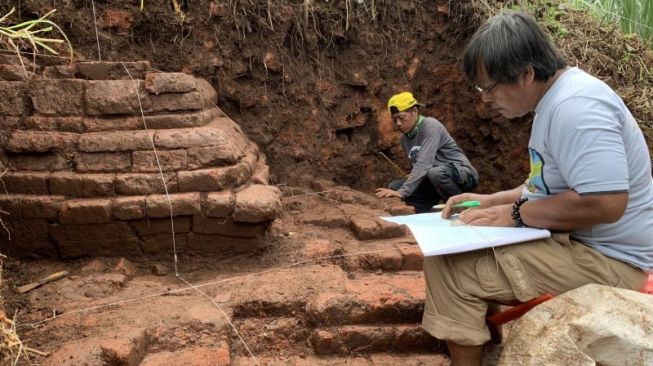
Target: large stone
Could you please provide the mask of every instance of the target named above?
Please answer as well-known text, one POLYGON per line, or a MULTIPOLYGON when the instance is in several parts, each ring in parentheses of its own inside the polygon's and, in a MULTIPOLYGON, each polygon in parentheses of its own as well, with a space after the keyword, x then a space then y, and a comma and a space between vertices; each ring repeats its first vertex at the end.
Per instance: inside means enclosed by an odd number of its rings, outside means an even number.
POLYGON ((30 111, 30 107, 27 84, 21 81, 0 81, 0 115, 19 116, 25 115, 30 111))
POLYGON ((82 80, 70 79, 37 79, 32 81, 30 88, 31 99, 35 110, 39 113, 45 115, 83 115, 83 99, 85 91, 86 82, 82 80))
POLYGON ((282 210, 281 198, 282 194, 278 188, 272 186, 258 185, 251 185, 237 193, 233 217, 235 221, 256 223, 273 220, 279 216, 282 210))
POLYGON ((535 307, 515 323, 510 332, 499 361, 499 365, 504 366, 518 365, 522 366, 535 365, 576 365, 580 366, 601 365, 653 365, 653 296, 632 291, 591 284, 568 292, 535 307))
POLYGON ((154 94, 169 93, 183 93, 197 90, 195 79, 192 75, 181 73, 156 73, 150 72, 146 74, 144 82, 145 90, 150 93, 154 94))

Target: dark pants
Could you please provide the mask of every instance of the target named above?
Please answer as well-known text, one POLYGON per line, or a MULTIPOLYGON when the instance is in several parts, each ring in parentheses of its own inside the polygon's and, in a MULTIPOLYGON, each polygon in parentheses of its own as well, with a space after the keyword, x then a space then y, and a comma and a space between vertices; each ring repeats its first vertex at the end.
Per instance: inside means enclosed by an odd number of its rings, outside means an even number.
MULTIPOLYGON (((409 196, 404 198, 404 202, 408 205, 415 207, 417 213, 429 212, 433 206, 437 204, 442 200, 446 201, 449 197, 466 192, 472 191, 477 185, 477 180, 475 176, 469 169, 462 167, 458 167, 453 163, 449 163, 445 165, 436 166, 428 170, 417 189, 409 196)), ((406 180, 404 179, 392 181, 388 186, 389 189, 398 190, 406 180)))

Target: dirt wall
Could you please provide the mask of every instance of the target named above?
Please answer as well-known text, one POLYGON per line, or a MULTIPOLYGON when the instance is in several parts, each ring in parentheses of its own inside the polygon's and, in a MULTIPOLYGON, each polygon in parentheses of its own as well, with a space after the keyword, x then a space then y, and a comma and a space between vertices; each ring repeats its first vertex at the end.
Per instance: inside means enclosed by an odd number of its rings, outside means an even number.
MULTIPOLYGON (((271 169, 273 183, 305 184, 315 176, 363 189, 371 189, 397 177, 394 169, 377 155, 380 150, 408 170, 384 105, 394 92, 410 89, 426 106, 424 113, 436 117, 446 125, 481 173, 481 191, 512 187, 520 182, 528 167, 525 158, 528 122, 501 120, 486 111, 463 78, 460 66, 461 41, 469 31, 448 6, 448 1, 405 2, 387 1, 366 2, 278 1, 190 1, 183 18, 165 1, 145 1, 145 9, 141 12, 136 1, 95 1, 100 52, 103 60, 125 61, 148 59, 156 69, 164 71, 186 71, 208 79, 218 92, 218 104, 266 153, 271 169)), ((91 3, 86 1, 58 2, 54 20, 62 25, 80 58, 96 60, 98 56, 91 3)), ((19 9, 24 16, 47 10, 41 1, 25 1, 19 9)))

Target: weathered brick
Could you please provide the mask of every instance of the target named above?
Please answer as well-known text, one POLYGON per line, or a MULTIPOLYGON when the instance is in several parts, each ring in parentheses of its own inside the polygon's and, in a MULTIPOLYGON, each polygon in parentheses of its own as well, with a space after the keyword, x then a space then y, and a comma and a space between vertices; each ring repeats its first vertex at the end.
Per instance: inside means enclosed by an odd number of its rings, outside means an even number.
POLYGON ((135 151, 132 153, 133 169, 134 172, 159 172, 159 163, 162 171, 175 171, 187 169, 187 152, 184 150, 159 150, 155 156, 154 151, 135 151), (158 157, 158 164, 157 161, 157 155, 158 157))
POLYGON ((18 219, 21 214, 21 207, 22 195, 10 194, 0 194, 0 209, 10 215, 10 217, 18 219))
POLYGON ((217 191, 240 185, 247 181, 251 175, 251 171, 247 165, 243 164, 238 164, 233 166, 227 167, 189 171, 181 171, 177 172, 178 178, 179 191, 198 191, 202 192, 217 191))
POLYGON ((99 81, 96 80, 88 82, 85 98, 86 112, 89 115, 133 114, 140 113, 139 98, 137 94, 142 92, 142 81, 138 80, 133 82, 130 80, 105 80, 99 81))
POLYGON ((114 199, 113 203, 112 212, 114 217, 120 220, 129 220, 140 219, 145 217, 146 204, 146 200, 145 196, 135 196, 133 197, 119 197, 114 199))
MULTIPOLYGON (((166 219, 158 219, 136 220, 130 222, 130 225, 135 229, 139 236, 150 236, 164 234, 172 234, 172 226, 169 218, 166 219)), ((191 218, 188 216, 178 216, 174 218, 174 233, 186 233, 190 231, 191 225, 191 218)))
POLYGON ((371 253, 362 253, 358 255, 344 258, 347 268, 352 269, 360 269, 368 271, 382 270, 385 271, 399 271, 407 268, 404 268, 403 257, 401 253, 398 249, 388 248, 386 243, 385 250, 379 249, 377 252, 370 248, 371 253))
MULTIPOLYGON (((116 189, 116 193, 124 195, 143 195, 157 193, 165 193, 165 189, 163 183, 159 174, 137 174, 118 174, 115 181, 116 189)), ((165 180, 169 193, 173 193, 178 191, 176 174, 172 173, 164 173, 165 180)))
POLYGON ((48 189, 47 180, 49 175, 46 173, 8 172, 1 178, 8 193, 37 194, 43 195, 48 194, 48 189))
POLYGON ((87 117, 83 119, 83 123, 85 131, 90 132, 115 131, 116 130, 123 131, 141 129, 142 127, 142 123, 141 118, 135 117, 106 117, 102 118, 98 117, 87 117))
POLYGON ((221 192, 212 192, 208 193, 205 199, 202 203, 202 210, 205 216, 227 218, 232 214, 235 206, 235 195, 230 191, 225 191, 221 192))
POLYGON ((21 81, 0 81, 0 115, 21 116, 28 114, 31 109, 30 101, 28 95, 28 88, 26 83, 21 81))
POLYGON ((56 258, 58 255, 54 245, 51 241, 48 233, 49 225, 46 219, 10 219, 4 216, 3 220, 8 229, 11 234, 11 240, 9 240, 6 231, 0 228, 0 252, 20 258, 56 258))
POLYGON ((43 77, 47 79, 71 79, 75 78, 75 68, 68 65, 59 65, 57 66, 47 66, 43 68, 43 77))
MULTIPOLYGON (((159 234, 161 235, 143 236, 142 239, 142 246, 144 253, 153 256, 168 259, 173 259, 173 239, 171 234, 159 234)), ((183 233, 176 233, 174 237, 174 246, 178 254, 186 251, 188 246, 187 235, 183 233)))
POLYGON ((61 257, 66 258, 75 258, 85 256, 109 256, 113 257, 117 256, 132 257, 136 257, 142 255, 142 251, 140 245, 140 240, 136 238, 112 239, 99 239, 92 237, 92 239, 81 237, 75 239, 56 241, 61 257))
POLYGON ((54 171, 69 170, 71 167, 71 162, 63 154, 55 153, 50 154, 24 155, 14 155, 8 156, 9 166, 13 170, 36 171, 54 171))
POLYGON ((85 152, 112 152, 125 151, 146 150, 152 148, 152 143, 153 133, 146 131, 120 131, 118 132, 97 132, 82 134, 79 139, 79 150, 85 152))
POLYGON ((33 78, 34 74, 32 71, 20 65, 10 64, 0 64, 0 80, 13 81, 23 81, 28 80, 33 78))
POLYGON ((259 223, 246 223, 234 222, 233 220, 224 218, 210 218, 199 215, 193 216, 193 226, 192 231, 197 234, 217 234, 226 236, 246 238, 259 238, 263 236, 268 229, 268 225, 259 223))
POLYGON ((76 73, 78 77, 84 78, 90 80, 108 80, 123 79, 127 80, 134 79, 143 79, 148 71, 150 70, 150 65, 149 61, 123 62, 90 61, 88 62, 80 62, 76 64, 76 73))
POLYGON ((196 85, 195 78, 191 75, 180 73, 158 73, 148 72, 145 77, 144 84, 146 91, 153 94, 170 93, 183 93, 197 90, 196 89, 196 85))
MULTIPOLYGON (((158 148, 167 149, 174 149, 204 147, 214 147, 217 149, 223 149, 222 145, 232 146, 234 143, 229 135, 225 130, 225 128, 213 123, 209 125, 190 129, 174 129, 157 131, 155 138, 155 144, 158 148)), ((229 148, 227 151, 233 150, 235 148, 229 148)))
MULTIPOLYGON (((149 116, 145 116, 145 122, 147 125, 148 129, 165 129, 188 128, 202 126, 209 123, 218 116, 218 112, 213 109, 208 109, 197 112, 180 113, 159 115, 149 116)), ((142 121, 139 120, 139 128, 142 128, 142 121)))
POLYGON ((75 148, 79 135, 75 133, 44 131, 24 131, 18 130, 13 133, 10 138, 7 145, 6 150, 12 153, 44 153, 56 150, 75 148))
POLYGON ((80 224, 103 223, 108 223, 111 219, 111 199, 78 199, 74 200, 67 200, 59 214, 59 221, 63 224, 80 224))
POLYGON ((260 159, 255 168, 251 178, 251 181, 256 184, 269 185, 270 181, 270 175, 269 166, 265 162, 265 161, 260 159))
POLYGON ((70 79, 36 79, 31 82, 30 92, 32 101, 34 108, 38 113, 46 115, 83 115, 83 99, 86 82, 82 80, 70 79))
POLYGON ((81 117, 72 117, 68 116, 64 117, 48 116, 30 116, 25 118, 24 123, 25 129, 45 131, 53 131, 66 132, 81 133, 85 131, 81 117))
POLYGON ((75 170, 79 172, 119 172, 128 171, 131 166, 131 154, 128 152, 123 152, 119 153, 77 153, 74 158, 75 170))
POLYGON ((389 222, 379 218, 380 217, 355 216, 350 218, 350 227, 351 229, 359 240, 390 238, 402 237, 405 236, 405 226, 389 222))
POLYGON ((399 251, 401 252, 403 260, 403 269, 408 270, 416 270, 418 271, 423 269, 423 255, 421 251, 417 245, 411 246, 405 246, 399 247, 399 251))
POLYGON ((334 254, 337 248, 328 240, 324 239, 313 239, 305 243, 303 250, 303 256, 309 259, 315 259, 328 257, 334 254))
POLYGON ((379 276, 375 275, 365 275, 347 282, 344 290, 322 293, 309 302, 306 307, 307 314, 313 323, 324 325, 360 324, 384 322, 398 323, 415 322, 420 320, 423 312, 425 292, 423 275, 418 272, 404 272, 400 274, 379 276))
POLYGON ((171 93, 156 95, 149 94, 144 96, 142 101, 143 105, 143 110, 147 113, 174 112, 179 111, 199 110, 203 108, 204 102, 199 92, 193 91, 195 92, 181 93, 171 93))
POLYGON ((115 174, 83 174, 68 172, 58 172, 53 174, 48 178, 49 189, 52 194, 76 197, 86 197, 111 196, 115 194, 114 182, 115 174))
POLYGON ((245 222, 262 222, 276 219, 280 214, 282 209, 281 198, 281 193, 279 189, 273 186, 255 185, 251 185, 237 193, 233 217, 234 221, 245 222))
POLYGON ((217 106, 217 101, 218 97, 216 89, 205 79, 201 78, 196 78, 196 85, 197 89, 200 93, 204 102, 205 108, 213 109, 220 112, 221 117, 225 115, 217 106))
POLYGON ((21 216, 25 218, 57 218, 65 199, 63 196, 44 196, 24 195, 20 197, 21 203, 21 216))
POLYGON ((244 156, 243 150, 232 144, 227 144, 219 146, 211 147, 192 148, 188 149, 188 165, 189 169, 197 169, 220 166, 232 165, 244 156))
POLYGON ((170 205, 172 205, 172 213, 174 216, 183 215, 193 215, 201 213, 200 202, 200 193, 178 193, 169 195, 170 201, 166 195, 151 195, 147 197, 147 216, 152 218, 169 217, 171 214, 170 209, 170 205))
POLYGON ((64 225, 52 225, 49 230, 52 237, 57 241, 74 241, 78 240, 84 242, 89 246, 92 246, 94 240, 102 241, 115 240, 123 240, 138 239, 134 231, 128 223, 124 222, 109 222, 111 223, 98 224, 64 225))

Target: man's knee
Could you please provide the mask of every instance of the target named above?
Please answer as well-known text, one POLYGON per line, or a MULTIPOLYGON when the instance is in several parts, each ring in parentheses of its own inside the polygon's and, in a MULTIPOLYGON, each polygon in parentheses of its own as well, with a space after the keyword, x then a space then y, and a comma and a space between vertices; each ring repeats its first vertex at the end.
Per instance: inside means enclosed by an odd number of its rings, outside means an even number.
POLYGON ((447 183, 453 182, 453 170, 446 166, 436 166, 431 168, 427 172, 427 177, 432 184, 436 187, 440 186, 447 183))

